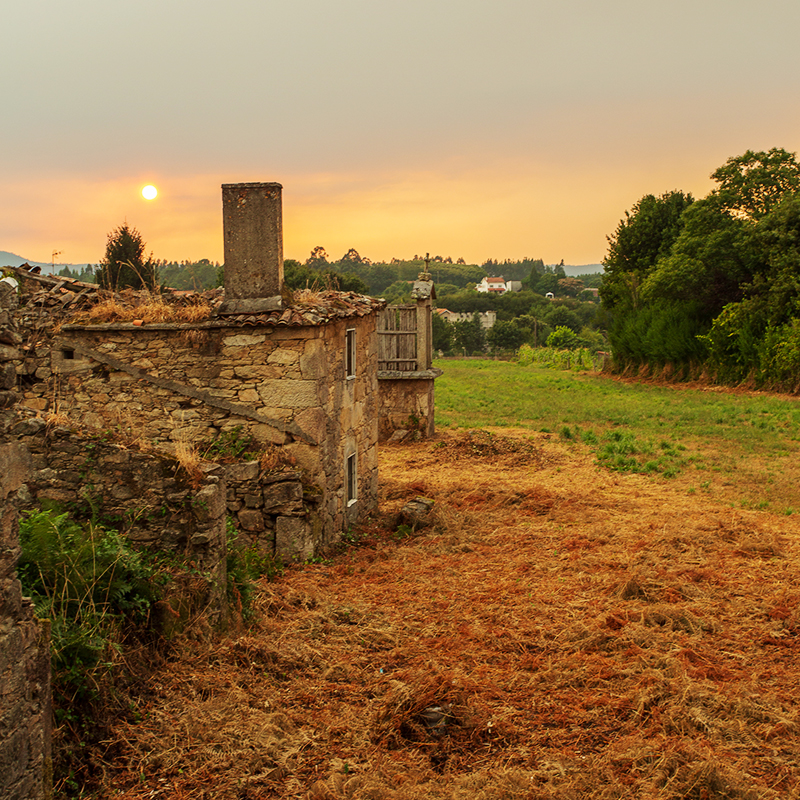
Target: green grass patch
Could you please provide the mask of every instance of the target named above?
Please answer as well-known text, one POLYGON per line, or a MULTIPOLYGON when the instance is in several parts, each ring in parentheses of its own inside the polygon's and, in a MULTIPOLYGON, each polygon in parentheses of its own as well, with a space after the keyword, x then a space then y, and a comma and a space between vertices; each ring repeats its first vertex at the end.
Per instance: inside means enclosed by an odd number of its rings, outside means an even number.
POLYGON ((436 361, 445 374, 436 381, 436 423, 439 428, 516 427, 557 433, 562 440, 593 448, 600 463, 609 469, 675 475, 689 467, 735 474, 742 459, 796 459, 800 445, 800 402, 784 396, 763 394, 753 395, 622 382, 594 373, 559 370, 541 364, 480 360, 436 361))

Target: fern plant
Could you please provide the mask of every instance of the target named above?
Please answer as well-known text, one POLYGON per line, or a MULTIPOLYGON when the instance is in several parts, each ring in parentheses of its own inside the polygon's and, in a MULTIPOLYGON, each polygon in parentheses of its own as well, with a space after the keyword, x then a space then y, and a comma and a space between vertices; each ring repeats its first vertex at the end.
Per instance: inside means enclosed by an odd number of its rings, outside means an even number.
POLYGON ((66 513, 58 514, 50 509, 24 512, 20 524, 20 543, 22 551, 17 570, 24 592, 32 598, 38 617, 50 620, 53 664, 56 673, 63 668, 69 672, 78 668, 91 669, 98 665, 111 644, 113 631, 122 621, 145 622, 154 599, 151 568, 118 532, 93 523, 83 526, 71 520, 66 513))

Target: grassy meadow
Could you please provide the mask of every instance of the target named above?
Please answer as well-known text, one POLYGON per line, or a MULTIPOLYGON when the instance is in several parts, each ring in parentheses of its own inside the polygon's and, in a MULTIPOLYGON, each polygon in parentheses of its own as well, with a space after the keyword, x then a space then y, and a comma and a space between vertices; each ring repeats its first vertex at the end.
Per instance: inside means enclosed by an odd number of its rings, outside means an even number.
POLYGON ((514 362, 479 360, 442 360, 435 364, 445 372, 436 382, 436 425, 439 430, 466 428, 512 428, 552 434, 594 453, 600 465, 617 471, 649 473, 678 481, 686 490, 721 494, 734 504, 788 514, 800 511, 798 453, 800 449, 800 399, 765 393, 728 391, 715 387, 666 386, 634 381, 622 381, 594 373, 558 370, 539 365, 522 366, 514 362))

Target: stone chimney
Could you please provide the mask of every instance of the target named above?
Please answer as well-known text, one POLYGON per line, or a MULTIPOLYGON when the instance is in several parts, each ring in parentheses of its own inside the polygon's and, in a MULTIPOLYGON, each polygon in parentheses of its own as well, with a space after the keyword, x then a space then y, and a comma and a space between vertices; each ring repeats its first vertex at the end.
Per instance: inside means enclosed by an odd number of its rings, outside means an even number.
POLYGON ((283 252, 281 195, 282 185, 278 183, 239 183, 222 185, 223 213, 225 300, 218 313, 226 314, 258 313, 282 308, 281 293, 283 282, 283 252))

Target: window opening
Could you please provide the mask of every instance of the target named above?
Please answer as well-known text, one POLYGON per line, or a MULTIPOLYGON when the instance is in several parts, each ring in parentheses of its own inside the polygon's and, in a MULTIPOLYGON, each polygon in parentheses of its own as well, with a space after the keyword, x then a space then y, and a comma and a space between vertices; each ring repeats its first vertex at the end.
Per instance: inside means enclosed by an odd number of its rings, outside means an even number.
POLYGON ((347 505, 349 506, 356 502, 357 498, 357 480, 356 455, 353 454, 347 457, 346 464, 346 489, 347 505))
POLYGON ((347 378, 354 378, 356 366, 356 350, 355 346, 356 340, 356 329, 346 329, 345 358, 345 373, 347 378))

